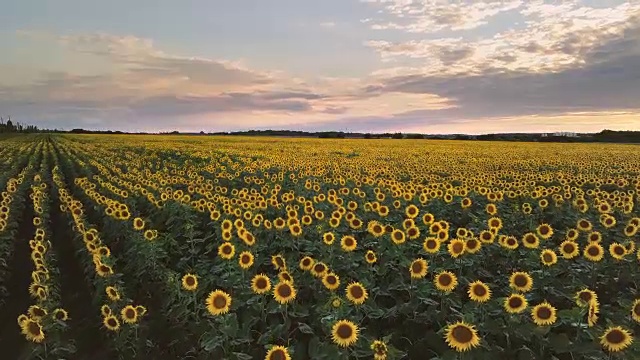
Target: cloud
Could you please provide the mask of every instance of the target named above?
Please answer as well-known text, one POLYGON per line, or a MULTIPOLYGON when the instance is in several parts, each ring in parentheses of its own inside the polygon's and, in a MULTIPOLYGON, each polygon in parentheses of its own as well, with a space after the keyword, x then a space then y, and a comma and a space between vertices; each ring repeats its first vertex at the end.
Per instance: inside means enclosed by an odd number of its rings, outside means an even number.
POLYGON ((482 72, 456 76, 418 73, 385 77, 375 86, 362 89, 366 92, 381 93, 388 91, 421 94, 436 94, 451 101, 455 106, 442 110, 413 112, 412 115, 437 116, 452 118, 483 118, 534 115, 555 115, 578 112, 629 111, 640 111, 640 65, 640 25, 636 22, 630 22, 617 37, 582 52, 583 65, 554 71, 538 72, 511 70, 494 71, 495 69, 482 72))
POLYGON ((449 38, 449 37, 398 42, 379 40, 368 41, 364 44, 376 51, 383 61, 401 64, 410 60, 415 63, 418 59, 429 65, 413 70, 428 75, 451 74, 481 74, 487 71, 522 71, 539 73, 560 71, 581 66, 585 64, 587 54, 597 47, 623 37, 627 27, 640 23, 640 4, 625 3, 615 7, 603 9, 581 6, 575 1, 554 5, 533 1, 522 6, 519 11, 527 18, 525 27, 498 32, 492 36, 473 39, 463 37, 449 38))
POLYGON ((386 30, 390 29, 401 30, 413 33, 433 33, 445 30, 470 30, 486 24, 491 17, 519 8, 524 2, 520 0, 507 1, 499 0, 470 1, 422 0, 409 1, 403 0, 360 0, 363 2, 382 7, 383 12, 395 18, 395 21, 374 21, 368 18, 366 23, 371 23, 371 28, 377 30, 386 30))
POLYGON ((334 22, 321 22, 319 25, 324 28, 332 28, 336 26, 336 23, 334 22))

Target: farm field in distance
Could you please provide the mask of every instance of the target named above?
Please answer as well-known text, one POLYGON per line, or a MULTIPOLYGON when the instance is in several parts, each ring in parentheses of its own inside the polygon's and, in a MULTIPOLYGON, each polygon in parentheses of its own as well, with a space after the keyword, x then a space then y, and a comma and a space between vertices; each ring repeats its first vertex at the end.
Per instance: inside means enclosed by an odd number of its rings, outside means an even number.
POLYGON ((0 140, 0 344, 4 359, 345 359, 559 359, 640 359, 640 264, 639 235, 640 147, 633 145, 448 141, 134 135, 40 135, 14 136, 0 140))

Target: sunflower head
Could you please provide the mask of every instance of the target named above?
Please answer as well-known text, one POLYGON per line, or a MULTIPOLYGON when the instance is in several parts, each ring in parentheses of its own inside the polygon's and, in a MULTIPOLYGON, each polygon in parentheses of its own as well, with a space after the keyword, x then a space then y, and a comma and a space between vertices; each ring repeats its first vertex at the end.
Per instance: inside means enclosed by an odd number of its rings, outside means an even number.
POLYGON ((461 321, 452 324, 448 325, 445 330, 445 338, 448 345, 458 352, 463 352, 468 351, 480 345, 480 341, 475 326, 461 321))
POLYGON ((126 305, 121 311, 121 317, 124 322, 130 324, 136 323, 138 319, 138 313, 137 308, 131 305, 126 305))
POLYGON ((272 346, 267 352, 266 357, 265 355, 265 360, 291 360, 291 357, 287 348, 283 346, 272 346))
POLYGON ((455 240, 451 240, 447 246, 447 249, 451 257, 456 258, 460 256, 465 252, 466 248, 466 242, 460 239, 453 239, 455 240))
POLYGON ((619 326, 607 328, 603 334, 600 338, 600 343, 607 351, 612 352, 618 352, 622 351, 628 347, 634 341, 629 331, 619 326))
POLYGON ((42 327, 38 321, 31 319, 29 319, 24 321, 21 325, 22 334, 30 341, 37 343, 41 342, 45 339, 45 335, 43 331, 42 327))
POLYGON ((341 347, 347 347, 357 343, 359 330, 356 324, 348 320, 339 320, 333 325, 332 330, 332 336, 333 342, 337 345, 341 347))
POLYGON ((457 286, 458 282, 457 277, 452 272, 444 271, 438 274, 437 274, 434 280, 436 286, 438 290, 445 292, 451 292, 457 286))
POLYGON ((224 314, 229 312, 232 300, 231 296, 225 292, 221 290, 217 290, 210 292, 206 300, 206 307, 209 313, 215 316, 224 314))
POLYGON ((281 304, 286 304, 292 301, 296 298, 297 292, 292 283, 282 281, 274 286, 273 293, 275 300, 281 304))
POLYGON ((365 287, 361 283, 357 282, 353 282, 348 285, 346 289, 346 296, 348 300, 357 305, 363 304, 368 297, 368 293, 365 287))
POLYGON ((328 273, 323 276, 322 281, 323 285, 328 289, 334 291, 332 290, 336 290, 339 287, 340 283, 339 277, 335 274, 332 273, 328 273))
POLYGON ((533 286, 533 279, 528 273, 524 272, 514 272, 510 277, 509 282, 512 289, 522 292, 527 292, 531 290, 533 286))
POLYGON ((259 294, 263 294, 269 292, 271 289, 271 283, 269 277, 263 274, 258 274, 252 279, 251 286, 253 292, 259 294))
POLYGON ((543 249, 540 255, 541 263, 546 266, 551 266, 557 263, 557 256, 555 252, 553 250, 549 249, 543 249))
POLYGON ((525 310, 528 305, 528 303, 526 299, 523 295, 519 294, 512 294, 504 300, 504 306, 505 310, 509 313, 515 314, 516 313, 520 313, 525 310))
POLYGON ((182 285, 182 288, 188 291, 194 291, 198 288, 198 283, 197 276, 193 274, 187 274, 182 277, 181 281, 182 285))
POLYGON ((113 331, 118 331, 120 328, 120 324, 119 319, 112 315, 108 315, 103 318, 103 324, 108 330, 113 331))
POLYGON ((53 318, 59 321, 66 321, 68 318, 68 312, 65 310, 61 308, 59 308, 53 311, 53 318))
POLYGON ((411 278, 417 279, 422 278, 426 275, 428 270, 428 266, 427 262, 423 259, 419 258, 419 259, 414 260, 409 267, 409 270, 411 278))
POLYGON ((315 262, 311 270, 312 274, 317 277, 321 277, 325 275, 328 270, 328 269, 327 265, 322 262, 315 262))
POLYGON ((533 320, 536 325, 541 326, 546 326, 551 325, 555 323, 557 319, 556 310, 552 305, 545 301, 546 302, 536 305, 532 310, 531 315, 533 320))
POLYGON ((631 307, 631 313, 632 317, 636 322, 640 323, 640 299, 636 299, 633 303, 631 307))
POLYGON ((252 253, 248 251, 244 251, 240 253, 238 260, 239 265, 241 268, 246 270, 250 268, 254 263, 254 257, 252 253))
POLYGON ((584 257, 588 260, 595 262, 598 262, 602 260, 604 256, 604 250, 602 246, 597 242, 591 242, 584 248, 583 253, 584 257))
POLYGON ((313 267, 314 261, 310 256, 305 256, 300 260, 299 265, 300 269, 305 271, 309 271, 313 267))
POLYGON ((377 257, 375 253, 371 250, 368 250, 365 255, 365 259, 367 263, 372 264, 373 264, 377 261, 377 257))
POLYGON ((474 301, 483 303, 488 301, 491 297, 491 291, 489 286, 480 281, 476 281, 469 284, 468 293, 470 299, 474 301))
POLYGON ((597 296, 595 292, 589 289, 585 288, 577 292, 575 296, 575 300, 577 305, 581 307, 585 307, 589 305, 592 301, 597 301, 597 296))

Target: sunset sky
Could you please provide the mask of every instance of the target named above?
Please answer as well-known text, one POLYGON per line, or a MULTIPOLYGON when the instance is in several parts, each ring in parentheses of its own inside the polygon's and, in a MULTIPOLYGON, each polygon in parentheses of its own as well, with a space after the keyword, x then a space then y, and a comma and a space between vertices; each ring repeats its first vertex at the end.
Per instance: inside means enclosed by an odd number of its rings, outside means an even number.
POLYGON ((577 1, 365 0, 108 0, 16 0, 3 3, 0 20, 0 115, 46 128, 75 128, 138 131, 221 131, 255 129, 330 130, 377 132, 470 133, 571 131, 640 130, 640 1, 588 0, 577 1))

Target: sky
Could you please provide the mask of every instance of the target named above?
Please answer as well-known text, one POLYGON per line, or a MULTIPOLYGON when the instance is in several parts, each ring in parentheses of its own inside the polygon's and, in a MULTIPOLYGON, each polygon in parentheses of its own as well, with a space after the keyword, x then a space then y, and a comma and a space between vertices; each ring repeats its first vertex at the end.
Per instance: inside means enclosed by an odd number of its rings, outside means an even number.
POLYGON ((498 0, 180 0, 21 0, 4 3, 0 21, 0 115, 45 128, 144 131, 229 131, 255 129, 284 129, 314 131, 461 133, 531 132, 623 130, 640 130, 640 0, 558 0, 552 1, 498 0))

